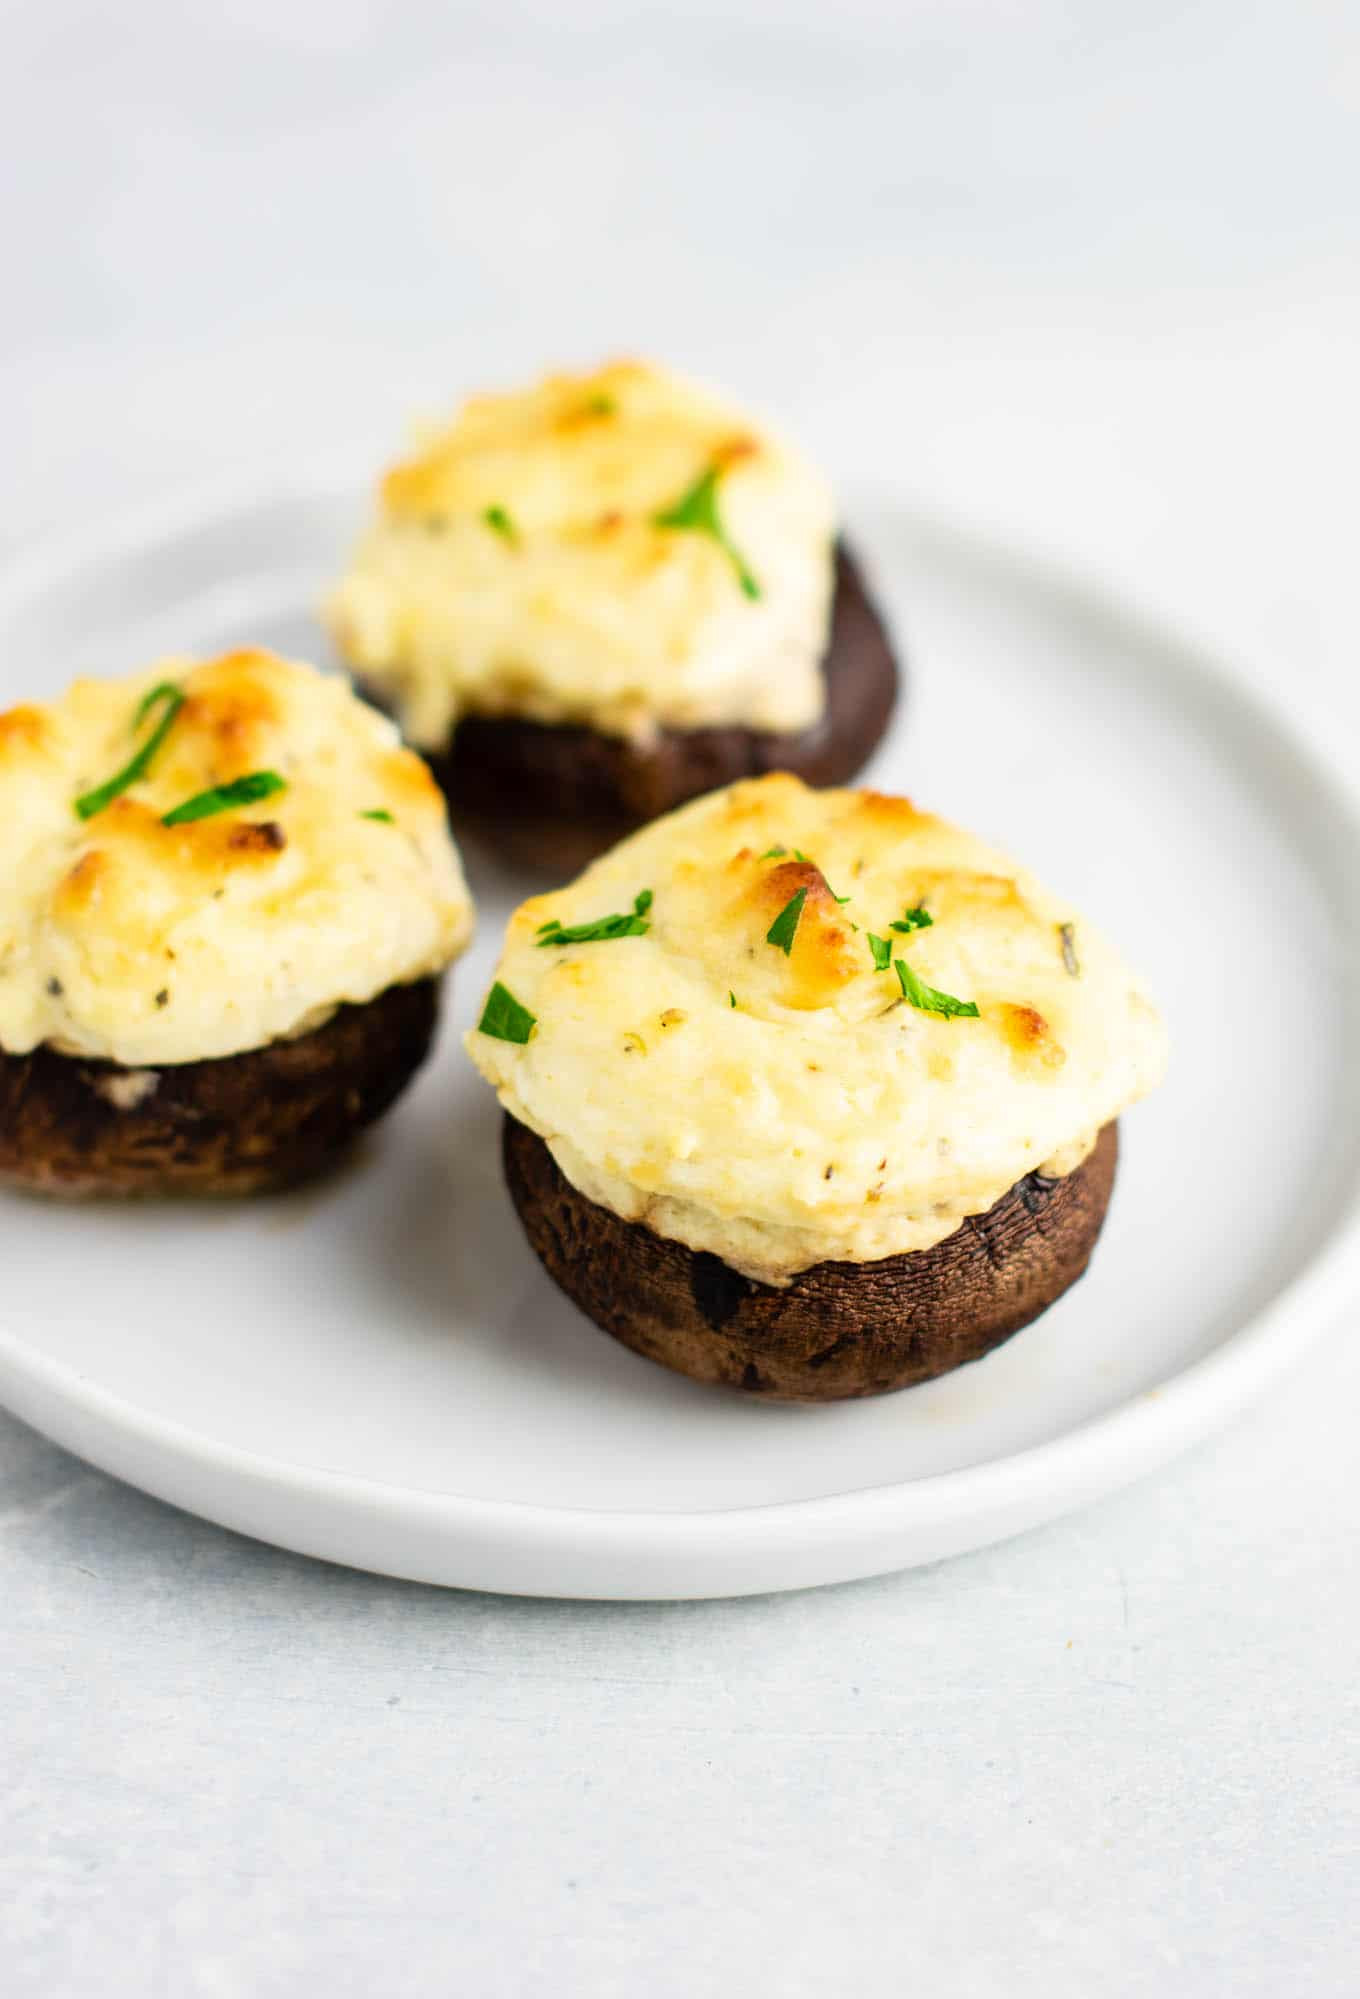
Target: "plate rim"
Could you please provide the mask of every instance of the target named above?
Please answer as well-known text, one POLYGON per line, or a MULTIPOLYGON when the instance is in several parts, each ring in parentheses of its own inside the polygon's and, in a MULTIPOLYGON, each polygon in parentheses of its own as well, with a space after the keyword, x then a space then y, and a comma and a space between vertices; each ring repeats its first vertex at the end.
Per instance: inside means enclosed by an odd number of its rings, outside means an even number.
MULTIPOLYGON (((244 1449, 137 1406, 0 1324, 0 1402, 56 1443, 147 1492, 233 1530, 306 1555, 416 1581, 518 1594, 635 1600, 750 1594, 858 1578, 989 1545, 1127 1486, 1234 1420, 1325 1330, 1360 1287, 1360 1173, 1353 1162, 1321 1241, 1276 1295, 1213 1348, 1161 1382, 1039 1444, 967 1467, 811 1497, 705 1509, 589 1508, 431 1490, 244 1449), (569 1554, 576 1574, 569 1589, 553 1584, 553 1567, 569 1554), (706 1565, 710 1581, 683 1574, 687 1560, 706 1565), (211 1489, 214 1475, 233 1482, 226 1496, 211 1489), (289 1517, 272 1523, 264 1515, 282 1503, 289 1517)), ((1203 640, 1101 579, 881 486, 858 486, 846 512, 891 512, 911 533, 1007 582, 1078 606, 1133 643, 1155 647, 1216 706, 1230 705, 1312 788, 1328 820, 1360 860, 1360 790, 1347 771, 1279 705, 1203 640)), ((140 554, 262 506, 334 504, 361 492, 350 453, 329 455, 301 474, 206 484, 68 534, 53 535, 0 561, 0 620, 91 563, 140 554)))

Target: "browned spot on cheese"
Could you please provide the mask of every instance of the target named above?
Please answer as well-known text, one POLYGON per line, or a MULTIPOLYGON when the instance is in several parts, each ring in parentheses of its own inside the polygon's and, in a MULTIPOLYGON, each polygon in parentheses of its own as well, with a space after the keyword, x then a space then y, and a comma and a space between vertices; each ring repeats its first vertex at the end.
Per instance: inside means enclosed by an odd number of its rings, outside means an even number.
POLYGON ((186 736, 207 737, 215 753, 224 760, 223 782, 243 772, 225 766, 250 755, 253 746, 282 722, 281 708, 267 678, 270 662, 257 653, 241 652, 224 656, 198 670, 175 723, 176 745, 184 745, 186 736))
POLYGON ((50 739, 51 725, 44 711, 33 705, 23 704, 0 713, 0 755, 12 748, 42 749, 50 739))
POLYGON ((102 849, 93 848, 86 851, 60 883, 54 895, 54 908, 60 917, 78 916, 88 910, 98 896, 109 875, 111 864, 109 855, 102 849))
POLYGON ((272 860, 288 845, 285 830, 277 821, 245 821, 222 814, 168 828, 149 813, 140 827, 131 823, 119 829, 125 845, 158 843, 153 865, 165 871, 167 881, 174 875, 183 889, 193 892, 219 885, 225 871, 258 866, 272 860))
POLYGON ((996 1020, 1014 1058, 1024 1065, 1032 1064, 1050 1069, 1060 1068, 1066 1062, 1066 1052, 1056 1040, 1044 1015, 1030 1004, 1002 1002, 987 1009, 988 1014, 996 1020))
POLYGON ((745 432, 720 441, 715 447, 712 456, 714 465, 721 470, 725 470, 738 463, 758 455, 761 448, 757 439, 745 432))
POLYGON ((813 921, 819 910, 835 912, 838 908, 823 876, 815 863, 782 858, 768 865, 758 862, 750 875, 749 900, 756 911, 767 923, 772 922, 800 889, 806 892, 799 929, 813 921))
POLYGON ((921 812, 908 798, 866 790, 852 795, 852 803, 845 816, 845 822, 862 821, 873 837, 896 831, 914 831, 930 820, 930 815, 921 812))
POLYGON ((276 853, 283 850, 286 845, 286 837, 282 827, 275 821, 247 822, 236 825, 228 835, 228 849, 235 853, 276 853))
MULTIPOLYGON (((806 891, 790 952, 785 959, 779 997, 784 1004, 805 1010, 830 1004, 842 988, 862 969, 851 947, 851 935, 841 916, 841 909, 819 868, 813 862, 790 859, 771 864, 757 862, 747 870, 750 883, 745 900, 759 927, 760 937, 765 938, 771 925, 799 891, 806 891)), ((782 957, 776 946, 767 947, 782 957)))
POLYGON ((440 499, 442 464, 440 458, 433 454, 403 461, 391 467, 383 477, 379 487, 381 503, 386 510, 396 515, 428 512, 440 499))
POLYGON ((579 431, 597 423, 608 422, 617 412, 607 404, 608 390, 598 390, 584 394, 581 400, 570 405, 559 413, 553 426, 558 432, 569 433, 579 431))
POLYGON ((440 795, 439 788, 427 764, 416 753, 404 748, 395 748, 382 754, 378 762, 376 775, 378 784, 393 803, 399 802, 391 794, 397 794, 407 802, 427 804, 436 801, 440 795))

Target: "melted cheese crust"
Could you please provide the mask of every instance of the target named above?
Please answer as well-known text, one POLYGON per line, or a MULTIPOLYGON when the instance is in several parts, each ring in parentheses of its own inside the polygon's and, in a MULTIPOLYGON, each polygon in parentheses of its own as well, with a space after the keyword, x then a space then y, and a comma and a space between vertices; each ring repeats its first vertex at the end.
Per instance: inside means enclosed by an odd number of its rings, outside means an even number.
POLYGON ((834 576, 834 514, 823 481, 796 451, 705 390, 650 366, 629 361, 580 375, 554 375, 528 391, 476 397, 416 454, 388 473, 380 489, 378 516, 324 612, 343 657, 392 705, 410 742, 441 750, 462 714, 514 716, 646 741, 657 729, 732 724, 773 732, 799 732, 818 721, 826 699, 822 671, 834 576), (731 557, 710 535, 656 524, 711 466, 719 468, 718 507, 722 525, 760 587, 757 599, 744 594, 731 557))
POLYGON ((0 812, 10 840, 0 891, 0 1048, 22 1054, 41 1044, 136 1069, 230 1055, 307 1031, 344 1002, 365 1003, 390 986, 439 972, 464 948, 472 928, 472 908, 438 788, 421 759, 400 746, 395 727, 317 669, 251 650, 199 664, 177 658, 118 681, 80 680, 52 705, 24 705, 0 714, 0 812), (137 705, 149 690, 168 679, 186 696, 147 777, 85 822, 73 801, 117 773, 154 728, 154 715, 135 728, 137 705), (193 795, 263 768, 278 772, 287 788, 263 801, 169 828, 161 817, 193 795), (392 824, 362 817, 373 810, 390 812, 392 824))
POLYGON ((508 1111, 543 1137, 569 1181, 595 1202, 765 1282, 781 1283, 821 1259, 868 1261, 933 1246, 1035 1169, 1067 1173, 1085 1157, 1101 1127, 1156 1085, 1165 1063, 1164 1031, 1150 1000, 1099 933, 1004 855, 900 798, 847 790, 813 791, 782 773, 710 794, 629 837, 565 889, 524 903, 512 919, 497 976, 538 1021, 526 1046, 469 1033, 466 1047, 508 1111), (535 933, 550 917, 569 927, 624 909, 646 888, 655 892, 646 935, 544 949, 535 933), (925 983, 980 1007, 980 1018, 945 1019, 907 1005, 894 970, 875 971, 867 932, 885 938, 925 983), (766 941, 771 924, 799 889, 807 892, 789 954, 766 941), (934 923, 905 936, 889 926, 922 902, 934 923), (1061 927, 1069 924, 1075 975, 1067 968, 1061 927))

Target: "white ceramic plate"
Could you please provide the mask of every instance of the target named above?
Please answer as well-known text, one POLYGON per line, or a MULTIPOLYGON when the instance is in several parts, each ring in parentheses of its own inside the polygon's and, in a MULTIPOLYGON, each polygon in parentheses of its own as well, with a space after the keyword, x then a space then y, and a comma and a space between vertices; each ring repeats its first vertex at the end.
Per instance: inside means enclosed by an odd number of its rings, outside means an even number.
MULTIPOLYGON (((497 1110, 458 1047, 520 884, 484 852, 466 856, 480 907, 480 941, 458 973, 438 1059, 339 1177, 292 1197, 237 1205, 61 1208, 11 1197, 0 1204, 0 1398, 60 1443, 153 1493, 247 1533, 337 1561, 430 1581, 510 1592, 613 1597, 682 1597, 791 1588, 912 1565, 1009 1535, 1145 1472, 1225 1420, 1299 1354, 1357 1274, 1358 1133, 1347 1050, 1357 1039, 1360 840, 1349 802, 1272 716, 1177 644, 1100 601, 920 520, 884 507, 855 516, 855 530, 911 659, 911 696, 870 774, 1017 851, 1105 925, 1146 972, 1170 1019, 1174 1063, 1164 1092, 1129 1117, 1112 1211, 1090 1275, 1042 1320, 977 1366, 899 1396, 820 1410, 765 1407, 667 1375, 603 1337, 555 1292, 524 1245, 499 1180, 497 1110)), ((325 487, 180 516, 30 565, 0 593, 0 699, 56 688, 76 671, 118 673, 164 651, 263 641, 315 658, 323 648, 310 611, 356 525, 350 503, 325 487)))

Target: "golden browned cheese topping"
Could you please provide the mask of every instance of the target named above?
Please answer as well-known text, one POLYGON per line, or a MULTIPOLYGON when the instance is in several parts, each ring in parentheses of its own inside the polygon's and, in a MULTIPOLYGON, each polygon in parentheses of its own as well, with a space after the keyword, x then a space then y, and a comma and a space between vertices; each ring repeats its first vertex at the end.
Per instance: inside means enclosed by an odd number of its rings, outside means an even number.
POLYGON ((591 1199, 762 1280, 779 1283, 821 1259, 864 1261, 931 1247, 1033 1170, 1072 1171, 1103 1126, 1155 1085, 1164 1067, 1164 1030, 1149 997, 1096 929, 1002 853, 900 798, 847 790, 814 792, 789 775, 742 783, 692 803, 620 844, 566 889, 525 902, 512 920, 496 978, 536 1020, 526 1043, 473 1031, 466 1046, 509 1112, 544 1137, 567 1178, 591 1199), (553 941, 552 921, 570 930, 632 909, 643 895, 645 930, 595 941, 553 941))
POLYGON ((834 515, 824 482, 792 447, 707 390, 642 362, 623 362, 582 374, 553 375, 529 390, 477 397, 382 481, 376 519, 325 612, 344 656, 392 705, 410 742, 441 749, 461 714, 510 715, 642 739, 657 729, 732 724, 785 733, 810 727, 820 716, 833 575, 834 515))
POLYGON ((0 1049, 21 1054, 40 1044, 133 1066, 172 1064, 232 1054, 307 1030, 344 1002, 365 1003, 389 986, 439 972, 463 949, 473 914, 440 793, 422 760, 400 746, 395 729, 334 678, 257 650, 199 663, 175 658, 119 681, 80 680, 51 705, 24 704, 0 716, 0 809, 10 842, 0 893, 0 1049), (150 742, 167 722, 145 772, 112 798, 99 795, 150 742), (264 773, 242 802, 212 794, 264 773), (164 823, 192 799, 196 816, 164 823))

